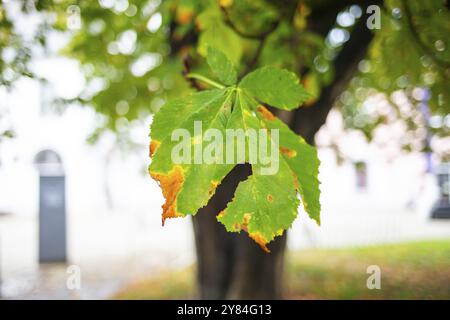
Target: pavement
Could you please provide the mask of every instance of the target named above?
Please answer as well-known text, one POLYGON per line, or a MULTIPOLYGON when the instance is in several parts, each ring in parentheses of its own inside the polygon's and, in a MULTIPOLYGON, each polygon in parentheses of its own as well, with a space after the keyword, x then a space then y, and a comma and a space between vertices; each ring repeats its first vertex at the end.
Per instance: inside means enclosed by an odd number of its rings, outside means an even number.
POLYGON ((38 264, 38 222, 36 217, 7 215, 0 218, 0 264, 3 298, 25 299, 107 299, 123 285, 141 276, 178 268, 191 264, 196 260, 190 220, 168 221, 163 228, 159 216, 146 215, 147 219, 143 216, 114 212, 97 214, 72 216, 68 223, 68 262, 64 264, 38 264), (71 275, 69 267, 74 265, 79 268, 81 276, 81 290, 68 290, 67 282, 71 275))

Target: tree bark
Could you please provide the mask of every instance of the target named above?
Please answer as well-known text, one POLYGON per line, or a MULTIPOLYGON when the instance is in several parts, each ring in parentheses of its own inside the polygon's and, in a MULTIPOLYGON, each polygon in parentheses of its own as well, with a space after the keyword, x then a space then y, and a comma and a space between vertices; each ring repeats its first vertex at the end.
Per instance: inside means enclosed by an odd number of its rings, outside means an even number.
MULTIPOLYGON (((225 208, 228 202, 232 200, 236 188, 239 182, 245 180, 251 173, 250 165, 238 165, 223 181, 206 207, 202 208, 193 219, 193 224, 196 244, 198 269, 197 274, 200 299, 278 299, 282 297, 282 284, 284 257, 287 240, 287 234, 277 238, 269 244, 270 253, 266 253, 252 240, 243 231, 239 234, 225 232, 225 228, 216 220, 216 215, 225 208)), ((372 34, 365 26, 364 16, 355 26, 350 39, 344 46, 334 61, 336 77, 333 83, 323 89, 321 96, 315 104, 306 108, 301 108, 294 112, 281 112, 274 110, 280 118, 284 121, 295 131, 303 136, 309 143, 313 144, 315 134, 325 122, 334 101, 345 88, 357 69, 357 65, 364 56, 372 38, 372 34)), ((338 11, 333 13, 326 12, 326 17, 318 17, 323 22, 317 27, 320 33, 326 34, 334 23, 338 11)))
POLYGON ((199 293, 201 298, 208 299, 275 299, 281 296, 281 272, 283 268, 284 254, 286 243, 286 235, 280 237, 268 246, 271 251, 270 255, 265 252, 243 232, 239 234, 229 233, 224 228, 216 219, 217 213, 224 209, 233 196, 235 190, 239 182, 246 179, 251 173, 250 165, 237 165, 221 184, 207 206, 201 209, 193 219, 197 253, 199 293))

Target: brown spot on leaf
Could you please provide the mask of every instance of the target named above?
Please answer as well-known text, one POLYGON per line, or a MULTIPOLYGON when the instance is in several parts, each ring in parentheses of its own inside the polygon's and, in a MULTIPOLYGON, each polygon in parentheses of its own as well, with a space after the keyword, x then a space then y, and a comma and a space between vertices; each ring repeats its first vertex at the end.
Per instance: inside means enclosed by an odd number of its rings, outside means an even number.
MULTIPOLYGON (((251 218, 251 214, 249 213, 244 213, 242 222, 240 223, 237 222, 232 225, 233 232, 234 231, 240 231, 242 230, 247 232, 248 230, 248 228, 247 227, 251 218)), ((221 211, 218 216, 218 218, 220 218, 224 216, 225 212, 223 211, 221 211)))
POLYGON ((208 195, 213 195, 216 188, 218 187, 219 183, 218 181, 211 181, 211 186, 208 192, 210 194, 208 195))
POLYGON ((243 220, 243 225, 246 226, 248 225, 251 218, 251 217, 250 213, 244 213, 243 220))
POLYGON ((297 177, 293 171, 291 171, 293 179, 294 187, 297 189, 295 190, 300 190, 300 187, 299 182, 297 177))
POLYGON ((296 151, 294 150, 289 149, 285 147, 280 147, 280 152, 290 158, 292 158, 296 156, 296 151))
POLYGON ((244 213, 242 224, 241 223, 240 229, 243 230, 247 232, 248 230, 248 228, 247 227, 249 223, 251 218, 251 214, 249 213, 244 213))
POLYGON ((273 201, 273 197, 270 193, 268 196, 267 194, 267 201, 272 202, 273 201))
POLYGON ((250 238, 252 238, 266 253, 270 253, 270 251, 267 247, 266 245, 268 241, 258 232, 254 232, 256 233, 249 233, 250 238))
POLYGON ((151 140, 150 146, 149 149, 149 153, 150 157, 152 157, 156 151, 160 144, 160 142, 156 140, 151 140))
POLYGON ((258 106, 257 110, 261 115, 264 119, 271 121, 276 119, 276 118, 268 109, 261 105, 259 106, 258 106))
POLYGON ((162 190, 163 194, 166 200, 162 207, 163 211, 162 216, 162 225, 164 225, 165 220, 168 218, 182 217, 184 215, 177 212, 176 203, 177 196, 183 184, 184 180, 184 175, 183 170, 180 166, 176 166, 167 174, 150 173, 153 178, 158 181, 162 190))

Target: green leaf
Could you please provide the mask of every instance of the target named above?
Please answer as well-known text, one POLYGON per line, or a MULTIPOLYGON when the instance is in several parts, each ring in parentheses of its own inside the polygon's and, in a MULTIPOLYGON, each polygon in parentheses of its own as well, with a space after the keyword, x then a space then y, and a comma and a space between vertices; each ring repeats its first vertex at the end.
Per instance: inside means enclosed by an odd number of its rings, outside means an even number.
MULTIPOLYGON (((227 208, 218 215, 217 219, 226 226, 227 231, 235 232, 246 231, 252 239, 256 241, 265 251, 270 252, 265 245, 289 228, 297 215, 297 209, 299 202, 296 196, 295 178, 286 162, 281 158, 277 158, 278 171, 274 174, 268 175, 262 174, 263 169, 259 163, 252 164, 252 175, 245 181, 239 184, 233 200, 228 204, 227 208)), ((230 128, 240 127, 244 129, 247 135, 251 129, 264 129, 264 123, 256 118, 251 112, 259 104, 253 99, 247 98, 244 93, 239 92, 229 123, 230 128)), ((267 146, 271 143, 271 136, 267 135, 267 146)))
POLYGON ((195 121, 202 121, 202 130, 217 129, 224 132, 226 122, 225 115, 231 107, 231 98, 232 92, 227 89, 222 90, 211 90, 192 94, 187 99, 175 101, 167 104, 155 115, 151 128, 151 139, 150 152, 153 158, 149 170, 152 177, 159 182, 166 200, 163 206, 163 223, 166 218, 170 218, 194 214, 202 207, 206 205, 209 198, 213 195, 218 184, 234 166, 230 164, 175 164, 172 159, 172 151, 179 141, 172 141, 172 134, 174 130, 182 128, 188 131, 193 138, 190 156, 193 160, 195 155, 194 143, 203 143, 203 137, 196 136, 195 127, 195 121))
POLYGON ((263 120, 267 128, 272 129, 278 129, 280 137, 280 152, 287 163, 297 178, 297 189, 301 197, 304 208, 310 217, 320 224, 320 193, 318 175, 320 162, 317 156, 317 152, 315 148, 304 141, 304 139, 296 134, 283 122, 274 116, 264 107, 260 106, 257 113, 258 117, 263 120))
POLYGON ((240 183, 236 191, 234 200, 230 202, 226 209, 219 214, 217 220, 224 224, 228 232, 238 232, 242 230, 248 232, 249 236, 259 244, 264 250, 268 252, 266 244, 274 239, 274 237, 282 235, 284 231, 291 226, 297 215, 297 209, 299 202, 294 185, 294 180, 289 168, 283 163, 278 173, 274 176, 255 174, 251 175, 246 181, 240 183))
MULTIPOLYGON (((175 100, 167 104, 155 115, 151 129, 151 149, 152 162, 149 169, 151 176, 160 183, 166 201, 163 207, 163 219, 196 214, 200 208, 206 205, 225 176, 239 163, 250 163, 253 173, 237 187, 234 198, 223 211, 218 214, 217 218, 229 232, 246 231, 265 251, 269 251, 266 245, 291 226, 297 215, 297 208, 300 202, 297 193, 299 194, 304 207, 310 217, 320 223, 319 183, 317 179, 319 163, 315 149, 292 131, 258 102, 258 97, 246 87, 234 86, 225 88, 194 93, 186 98, 175 100), (218 161, 207 162, 194 160, 200 149, 200 156, 204 155, 202 145, 207 147, 211 139, 206 137, 207 129, 214 129, 224 140, 229 139, 234 142, 230 147, 226 140, 215 150, 213 159, 218 161), (187 150, 183 149, 183 154, 189 156, 191 160, 183 163, 174 160, 173 152, 179 145, 179 139, 174 139, 173 132, 178 129, 184 130, 187 136, 187 150), (244 152, 238 147, 240 139, 245 141, 244 152), (203 131, 199 132, 197 126, 201 122, 203 131), (239 138, 233 133, 242 132, 239 138)), ((230 69, 222 64, 215 68, 218 78, 227 78, 230 69)), ((220 63, 220 52, 218 57, 212 64, 220 63)), ((213 57, 218 52, 211 51, 213 57)), ((262 80, 255 77, 255 81, 262 80)))
POLYGON ((211 46, 208 46, 207 59, 208 64, 213 72, 222 83, 226 85, 232 85, 236 83, 237 79, 237 74, 235 69, 231 62, 226 55, 222 52, 211 46))
POLYGON ((258 69, 250 73, 243 78, 239 85, 240 87, 245 89, 260 101, 274 107, 286 110, 291 110, 297 108, 312 96, 299 84, 299 80, 295 74, 289 71, 270 66, 266 66, 258 69))
POLYGON ((223 22, 223 17, 221 11, 218 6, 216 1, 213 1, 211 5, 202 12, 198 17, 196 22, 200 30, 200 33, 198 43, 198 51, 202 56, 207 56, 207 47, 212 46, 223 52, 231 60, 234 65, 239 65, 242 56, 243 48, 243 42, 241 38, 223 22))

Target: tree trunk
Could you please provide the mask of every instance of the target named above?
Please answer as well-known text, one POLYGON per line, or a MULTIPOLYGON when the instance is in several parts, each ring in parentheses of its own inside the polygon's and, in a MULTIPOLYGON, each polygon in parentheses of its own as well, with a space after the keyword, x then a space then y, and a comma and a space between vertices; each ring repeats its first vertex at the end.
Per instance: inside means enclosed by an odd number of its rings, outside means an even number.
POLYGON ((251 172, 250 165, 237 165, 221 184, 207 206, 201 209, 193 219, 197 253, 199 293, 201 298, 206 299, 276 299, 281 297, 281 280, 286 242, 286 234, 269 244, 270 253, 266 253, 251 239, 243 231, 239 234, 227 232, 222 224, 216 220, 216 215, 225 208, 227 204, 232 198, 235 190, 239 182, 246 179, 251 172))
MULTIPOLYGON (((203 299, 278 299, 282 297, 282 275, 287 238, 286 233, 269 244, 270 253, 265 252, 243 232, 239 234, 226 232, 225 227, 216 220, 216 215, 226 207, 228 202, 232 200, 236 188, 239 182, 245 180, 251 173, 251 167, 247 165, 237 165, 223 181, 206 207, 202 208, 193 219, 197 256, 199 297, 203 299)), ((303 136, 309 144, 314 144, 314 137, 316 133, 324 123, 334 101, 345 88, 357 69, 357 65, 364 56, 372 38, 371 32, 367 29, 364 17, 355 26, 350 39, 344 46, 334 61, 336 76, 334 82, 323 89, 319 99, 313 106, 301 108, 294 112, 272 110, 295 131, 303 136)), ((341 8, 339 7, 333 12, 326 12, 325 16, 314 17, 313 22, 321 22, 311 28, 322 34, 326 34, 334 23, 337 14, 341 8)), ((362 8, 365 12, 366 3, 362 8)))

